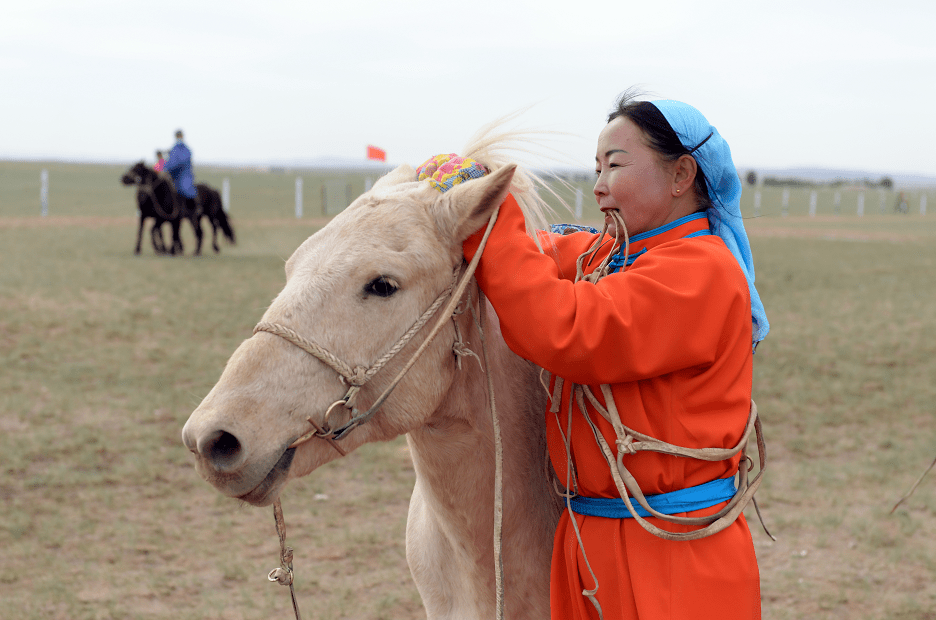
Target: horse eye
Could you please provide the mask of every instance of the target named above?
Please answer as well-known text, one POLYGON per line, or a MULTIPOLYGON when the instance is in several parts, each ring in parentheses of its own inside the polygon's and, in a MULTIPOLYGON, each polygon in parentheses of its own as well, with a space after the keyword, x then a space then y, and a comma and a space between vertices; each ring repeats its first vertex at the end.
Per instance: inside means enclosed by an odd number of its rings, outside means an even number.
POLYGON ((366 295, 374 295, 385 298, 391 296, 399 290, 399 284, 394 280, 386 276, 381 276, 371 281, 365 286, 364 291, 366 295))

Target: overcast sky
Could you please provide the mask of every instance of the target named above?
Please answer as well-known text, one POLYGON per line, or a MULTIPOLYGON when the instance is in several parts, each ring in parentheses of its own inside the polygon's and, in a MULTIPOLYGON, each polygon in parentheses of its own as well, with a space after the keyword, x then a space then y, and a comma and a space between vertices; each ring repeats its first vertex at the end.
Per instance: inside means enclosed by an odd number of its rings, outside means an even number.
POLYGON ((0 18, 0 157, 122 161, 152 159, 155 148, 171 146, 175 129, 182 127, 197 162, 265 162, 332 157, 363 160, 367 143, 386 149, 389 162, 417 165, 436 153, 458 151, 478 126, 530 104, 519 126, 572 134, 556 144, 575 165, 593 167, 595 141, 615 96, 636 84, 657 98, 678 98, 698 107, 728 140, 739 168, 813 166, 884 173, 936 174, 936 3, 799 0, 765 3, 728 0, 496 1, 309 0, 288 2, 158 2, 33 0, 7 3, 0 18))

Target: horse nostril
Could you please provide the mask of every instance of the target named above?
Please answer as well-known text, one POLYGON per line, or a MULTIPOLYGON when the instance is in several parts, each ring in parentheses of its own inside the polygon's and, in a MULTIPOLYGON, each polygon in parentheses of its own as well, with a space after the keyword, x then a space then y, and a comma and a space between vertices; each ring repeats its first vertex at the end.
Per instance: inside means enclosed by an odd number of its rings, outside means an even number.
POLYGON ((212 464, 217 471, 226 472, 234 470, 240 463, 243 450, 239 440, 233 435, 225 431, 220 430, 211 434, 205 442, 200 451, 212 464))

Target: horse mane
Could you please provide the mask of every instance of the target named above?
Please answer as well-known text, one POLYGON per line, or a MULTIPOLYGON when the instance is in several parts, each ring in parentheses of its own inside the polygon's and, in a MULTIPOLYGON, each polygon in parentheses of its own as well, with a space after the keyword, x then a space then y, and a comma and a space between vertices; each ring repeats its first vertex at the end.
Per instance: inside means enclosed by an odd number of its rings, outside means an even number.
MULTIPOLYGON (((509 129, 504 126, 525 111, 521 110, 495 120, 481 127, 469 140, 463 151, 463 156, 479 161, 493 171, 511 163, 518 164, 511 185, 511 192, 524 213, 528 233, 540 247, 540 238, 536 231, 549 229, 548 218, 556 212, 541 196, 541 191, 550 194, 564 207, 571 212, 571 208, 545 180, 543 174, 534 171, 532 165, 524 163, 525 155, 541 159, 558 159, 555 155, 544 153, 543 140, 557 132, 509 129)), ((555 175, 545 172, 564 186, 569 186, 566 182, 555 175)))

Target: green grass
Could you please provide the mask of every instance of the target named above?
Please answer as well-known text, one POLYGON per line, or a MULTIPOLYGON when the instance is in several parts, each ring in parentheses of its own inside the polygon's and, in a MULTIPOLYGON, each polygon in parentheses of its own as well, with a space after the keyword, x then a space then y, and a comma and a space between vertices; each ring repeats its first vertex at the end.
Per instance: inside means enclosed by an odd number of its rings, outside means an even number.
MULTIPOLYGON (((179 435, 184 421, 217 379, 227 359, 283 285, 283 261, 316 227, 292 220, 294 176, 220 171, 230 178, 238 244, 200 258, 133 257, 134 222, 96 219, 132 215, 132 193, 115 181, 122 169, 102 166, 51 167, 52 181, 73 178, 74 188, 54 199, 67 216, 89 216, 60 225, 39 225, 36 164, 0 163, 0 472, 0 596, 3 618, 263 618, 291 616, 288 589, 267 583, 265 574, 278 564, 278 544, 270 511, 248 508, 221 496, 197 476, 179 435), (29 225, 8 226, 11 217, 29 217, 29 225), (36 176, 34 187, 7 180, 36 176), (241 185, 258 195, 235 193, 241 185)), ((773 329, 756 354, 754 391, 767 434, 769 471, 758 498, 777 542, 770 542, 749 514, 761 569, 764 618, 933 618, 936 596, 936 478, 928 478, 893 516, 888 511, 936 455, 936 216, 867 214, 863 219, 843 211, 841 217, 771 216, 747 219, 757 263, 758 283, 773 329)), ((283 497, 290 544, 296 549, 297 593, 306 618, 418 618, 424 615, 405 562, 403 546, 406 510, 414 476, 404 441, 399 440, 366 447, 290 485, 283 497)))
MULTIPOLYGON (((920 239, 912 242, 832 241, 822 238, 762 238, 757 235, 788 223, 765 218, 752 222, 759 290, 769 311, 773 331, 756 353, 754 394, 765 421, 770 459, 760 502, 780 541, 774 543, 755 535, 762 576, 765 617, 810 617, 847 618, 928 617, 912 610, 936 610, 936 544, 930 534, 936 524, 936 480, 931 479, 893 516, 888 511, 936 455, 936 313, 932 312, 936 301, 936 219, 890 217, 875 223, 855 218, 838 223, 838 233, 898 232, 920 239)), ((800 234, 811 232, 808 219, 796 222, 800 234)))

